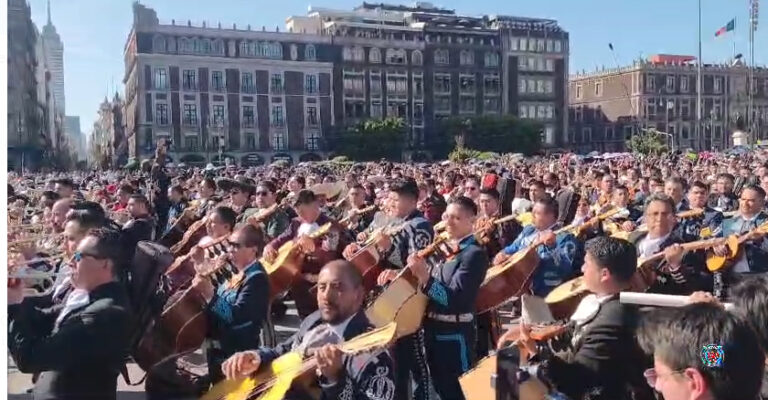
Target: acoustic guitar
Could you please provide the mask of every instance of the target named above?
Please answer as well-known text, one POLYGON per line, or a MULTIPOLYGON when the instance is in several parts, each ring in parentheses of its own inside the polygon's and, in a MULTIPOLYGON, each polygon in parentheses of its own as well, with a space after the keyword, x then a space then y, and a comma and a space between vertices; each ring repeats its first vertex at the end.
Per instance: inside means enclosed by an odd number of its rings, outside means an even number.
MULTIPOLYGON (((288 289, 301 274, 301 268, 305 258, 305 254, 300 247, 297 238, 285 243, 278 249, 277 254, 274 260, 270 262, 263 257, 260 262, 265 269, 269 276, 270 286, 270 300, 274 298, 288 289)), ((333 225, 333 223, 329 222, 320 227, 320 228, 307 236, 311 239, 315 240, 327 234, 333 225)))
MULTIPOLYGON (((300 352, 290 352, 274 360, 251 377, 235 380, 226 380, 217 384, 200 399, 203 400, 248 400, 252 399, 267 400, 276 400, 283 399, 287 392, 291 390, 304 394, 307 398, 320 399, 320 390, 317 386, 317 377, 315 373, 317 366, 317 361, 313 353, 306 358, 300 352)), ((348 341, 339 344, 340 350, 348 355, 355 355, 368 352, 373 352, 388 347, 396 338, 397 327, 394 321, 389 324, 362 334, 348 341)))
POLYGON ((768 234, 768 223, 767 221, 754 229, 740 236, 732 235, 726 239, 725 244, 729 251, 729 254, 725 256, 718 256, 714 254, 708 254, 706 262, 707 267, 710 272, 717 272, 725 268, 733 265, 741 256, 741 245, 743 244, 749 239, 750 235, 757 233, 764 234, 768 234))
POLYGON ((351 256, 349 260, 358 270, 362 274, 364 288, 369 291, 375 288, 377 284, 377 278, 383 270, 379 265, 380 258, 381 256, 376 248, 376 244, 382 237, 394 235, 407 226, 407 223, 402 223, 397 225, 382 227, 373 232, 363 243, 361 248, 351 256))

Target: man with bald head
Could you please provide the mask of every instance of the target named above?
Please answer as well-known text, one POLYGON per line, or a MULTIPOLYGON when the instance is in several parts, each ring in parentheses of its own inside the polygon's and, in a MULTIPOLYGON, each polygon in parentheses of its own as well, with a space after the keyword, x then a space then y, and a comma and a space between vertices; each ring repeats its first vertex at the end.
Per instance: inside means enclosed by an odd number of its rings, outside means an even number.
MULTIPOLYGON (((362 307, 365 294, 361 275, 353 265, 344 259, 328 262, 322 269, 318 277, 317 292, 318 311, 311 314, 303 321, 295 335, 275 348, 263 348, 236 353, 222 364, 222 371, 228 379, 242 378, 263 368, 277 358, 291 351, 298 351, 306 355, 314 353, 317 360, 317 380, 323 392, 323 398, 329 399, 344 398, 390 400, 395 397, 394 366, 392 358, 386 349, 354 356, 346 354, 339 349, 339 345, 374 328, 367 318, 362 307)), ((300 393, 289 391, 284 399, 302 398, 300 393)))
POLYGON ((66 222, 66 218, 68 213, 72 208, 74 201, 70 198, 63 198, 55 202, 51 210, 51 219, 50 221, 52 229, 54 233, 62 233, 64 230, 64 226, 66 222))

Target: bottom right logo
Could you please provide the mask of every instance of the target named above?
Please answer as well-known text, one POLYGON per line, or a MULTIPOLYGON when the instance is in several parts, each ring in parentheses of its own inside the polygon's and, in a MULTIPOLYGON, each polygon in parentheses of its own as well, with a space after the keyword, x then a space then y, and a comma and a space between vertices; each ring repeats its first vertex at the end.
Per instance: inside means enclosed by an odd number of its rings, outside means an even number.
POLYGON ((724 352, 721 345, 709 344, 702 346, 701 352, 701 359, 703 364, 707 367, 721 367, 724 360, 724 352))

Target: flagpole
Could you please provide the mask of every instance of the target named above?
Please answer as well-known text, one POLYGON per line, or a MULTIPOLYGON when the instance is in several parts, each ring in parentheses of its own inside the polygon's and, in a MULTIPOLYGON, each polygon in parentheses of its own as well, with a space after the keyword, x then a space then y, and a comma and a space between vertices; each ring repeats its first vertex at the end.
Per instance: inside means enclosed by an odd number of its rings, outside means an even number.
POLYGON ((748 67, 748 77, 749 81, 747 86, 749 91, 748 96, 748 114, 747 119, 748 123, 747 127, 749 144, 751 145, 755 143, 756 135, 753 116, 754 110, 753 111, 754 104, 753 100, 754 92, 754 44, 755 32, 757 23, 756 19, 757 15, 757 0, 750 0, 750 23, 748 27, 749 31, 750 61, 748 67))
POLYGON ((698 0, 698 53, 697 76, 697 102, 696 136, 698 143, 698 147, 700 151, 704 150, 703 145, 701 124, 702 112, 702 74, 701 76, 702 68, 702 51, 701 28, 701 19, 702 13, 701 0, 698 0))

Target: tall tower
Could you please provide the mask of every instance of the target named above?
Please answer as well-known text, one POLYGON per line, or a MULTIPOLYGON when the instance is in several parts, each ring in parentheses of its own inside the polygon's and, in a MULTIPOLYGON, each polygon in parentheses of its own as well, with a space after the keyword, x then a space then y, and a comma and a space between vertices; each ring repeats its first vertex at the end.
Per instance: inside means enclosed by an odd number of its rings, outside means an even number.
POLYGON ((57 111, 63 116, 65 112, 64 70, 63 57, 64 48, 61 39, 52 23, 51 16, 50 0, 48 0, 47 7, 47 13, 48 17, 47 22, 42 31, 43 49, 47 68, 51 75, 50 79, 57 111))

